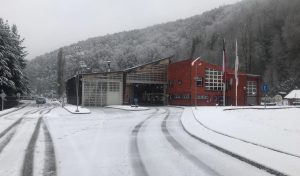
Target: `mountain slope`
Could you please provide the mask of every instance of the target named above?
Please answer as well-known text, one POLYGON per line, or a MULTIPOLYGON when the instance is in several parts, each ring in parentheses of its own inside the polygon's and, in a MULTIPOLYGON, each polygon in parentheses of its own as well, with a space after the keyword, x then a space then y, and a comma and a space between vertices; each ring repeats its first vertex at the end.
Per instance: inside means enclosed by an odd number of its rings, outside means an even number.
MULTIPOLYGON (((143 29, 117 33, 115 34, 92 38, 67 46, 63 47, 66 58, 66 75, 70 76, 74 74, 78 66, 79 60, 84 60, 88 66, 94 70, 101 71, 105 70, 107 60, 112 61, 112 70, 118 70, 172 55, 178 60, 190 58, 194 58, 200 56, 204 59, 212 63, 221 64, 222 54, 222 39, 226 38, 226 45, 229 61, 229 67, 233 67, 235 57, 234 48, 236 38, 239 43, 239 56, 241 65, 241 69, 250 73, 260 74, 264 76, 264 80, 270 84, 273 91, 280 90, 288 91, 299 84, 300 73, 299 69, 300 63, 300 10, 300 0, 245 0, 236 4, 218 8, 190 18, 153 26, 143 29), (80 46, 82 55, 76 55, 76 50, 73 46, 80 46)), ((28 63, 27 74, 30 79, 33 91, 39 94, 55 90, 57 50, 35 58, 28 63)))

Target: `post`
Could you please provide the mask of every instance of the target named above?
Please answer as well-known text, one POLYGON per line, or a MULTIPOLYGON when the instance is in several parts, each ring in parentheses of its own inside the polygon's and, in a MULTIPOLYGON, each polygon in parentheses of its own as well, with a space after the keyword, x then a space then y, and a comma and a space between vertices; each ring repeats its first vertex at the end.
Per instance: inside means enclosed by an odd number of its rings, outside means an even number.
POLYGON ((235 106, 237 106, 237 98, 238 100, 237 95, 238 90, 236 89, 238 89, 238 85, 236 81, 235 94, 236 96, 235 97, 236 99, 235 106))
MULTIPOLYGON (((201 58, 201 56, 197 58, 191 63, 191 71, 192 69, 192 68, 194 65, 196 63, 196 72, 195 76, 196 74, 195 79, 194 77, 195 81, 195 89, 196 87, 195 92, 195 108, 196 110, 197 102, 197 84, 196 83, 197 79, 196 75, 197 76, 197 63, 196 62, 201 58)), ((191 106, 192 104, 192 86, 191 87, 191 106)), ((193 79, 191 79, 191 85, 192 85, 192 81, 193 79)))
POLYGON ((195 86, 195 109, 197 109, 197 81, 198 77, 197 70, 197 62, 196 65, 196 73, 195 86))
POLYGON ((225 43, 225 39, 223 39, 223 106, 225 106, 226 102, 226 58, 225 43))
POLYGON ((267 93, 265 91, 265 98, 264 105, 264 109, 266 109, 266 103, 267 93))
POLYGON ((17 93, 18 102, 18 106, 19 108, 20 97, 20 93, 17 93))
POLYGON ((79 92, 78 94, 79 88, 79 80, 78 82, 79 78, 79 74, 77 70, 76 83, 76 101, 77 103, 76 112, 79 112, 78 108, 79 102, 79 92))
POLYGON ((6 94, 2 91, 4 90, 1 90, 1 94, 0 95, 2 103, 2 108, 1 108, 3 112, 4 106, 4 100, 6 96, 6 94))
POLYGON ((5 98, 1 97, 2 103, 2 112, 4 108, 4 99, 5 98))

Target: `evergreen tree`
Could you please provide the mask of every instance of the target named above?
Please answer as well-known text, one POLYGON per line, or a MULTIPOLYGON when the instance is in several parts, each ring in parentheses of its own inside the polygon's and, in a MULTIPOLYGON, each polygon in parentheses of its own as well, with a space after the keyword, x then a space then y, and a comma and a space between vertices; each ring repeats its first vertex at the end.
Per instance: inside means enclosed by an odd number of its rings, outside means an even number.
POLYGON ((0 89, 4 90, 5 94, 12 95, 17 93, 21 93, 23 94, 29 92, 27 79, 23 73, 26 65, 25 58, 26 54, 25 49, 22 45, 23 40, 18 34, 16 25, 14 25, 11 28, 6 20, 5 24, 0 17, 0 85, 0 89))

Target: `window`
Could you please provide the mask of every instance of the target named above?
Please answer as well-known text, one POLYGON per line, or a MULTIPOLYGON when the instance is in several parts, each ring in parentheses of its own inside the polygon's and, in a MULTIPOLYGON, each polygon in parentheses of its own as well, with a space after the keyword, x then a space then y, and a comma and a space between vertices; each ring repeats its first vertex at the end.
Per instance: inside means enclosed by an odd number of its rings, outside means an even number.
POLYGON ((209 96, 205 95, 197 95, 197 99, 200 100, 208 100, 209 98, 209 96))
POLYGON ((174 99, 181 99, 181 96, 177 94, 175 94, 174 97, 174 99))
POLYGON ((190 99, 190 94, 183 94, 182 97, 184 99, 190 99))
POLYGON ((257 86, 256 81, 247 81, 247 96, 256 96, 257 92, 257 86))
POLYGON ((205 73, 205 88, 206 90, 221 91, 223 90, 223 73, 220 71, 214 70, 216 69, 206 68, 205 73))
POLYGON ((214 100, 215 102, 221 104, 219 105, 223 104, 223 96, 214 96, 214 100))
POLYGON ((197 77, 196 80, 196 84, 198 87, 202 87, 203 85, 203 78, 201 77, 197 77))
POLYGON ((119 83, 117 82, 110 82, 109 85, 109 91, 116 92, 120 91, 119 90, 119 83))
POLYGON ((182 80, 178 80, 178 85, 182 85, 182 80))

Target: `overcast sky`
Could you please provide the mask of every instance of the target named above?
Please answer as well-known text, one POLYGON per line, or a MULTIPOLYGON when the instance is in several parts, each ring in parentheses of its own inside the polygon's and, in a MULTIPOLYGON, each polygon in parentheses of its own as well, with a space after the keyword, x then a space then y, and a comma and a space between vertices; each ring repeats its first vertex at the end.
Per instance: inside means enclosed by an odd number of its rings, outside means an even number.
POLYGON ((186 18, 223 5, 235 3, 240 0, 0 0, 0 18, 9 21, 9 24, 16 24, 21 35, 25 40, 24 45, 29 53, 26 59, 30 59, 34 57, 59 48, 59 47, 71 44, 80 40, 84 40, 90 37, 94 37, 132 29, 142 28, 156 24, 186 18))

